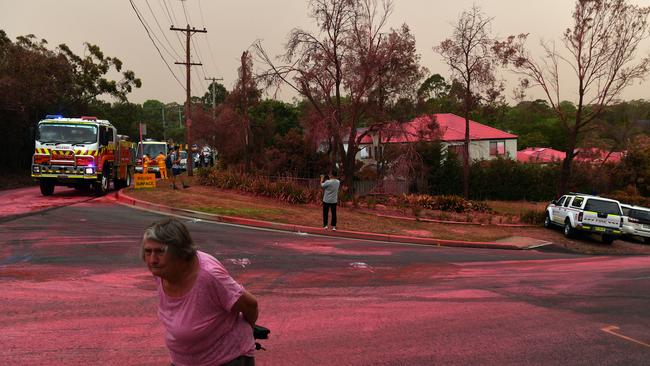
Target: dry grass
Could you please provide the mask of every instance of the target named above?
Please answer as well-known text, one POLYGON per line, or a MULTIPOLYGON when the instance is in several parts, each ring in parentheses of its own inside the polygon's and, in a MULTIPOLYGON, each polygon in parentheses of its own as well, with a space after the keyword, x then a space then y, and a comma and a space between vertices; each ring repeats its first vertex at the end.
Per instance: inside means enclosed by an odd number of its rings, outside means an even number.
MULTIPOLYGON (((598 238, 565 239, 560 230, 549 230, 542 227, 505 227, 487 224, 499 222, 499 218, 517 215, 530 210, 543 210, 547 203, 489 201, 489 205, 495 210, 495 214, 483 225, 444 224, 414 221, 403 208, 378 205, 375 209, 367 208, 354 208, 351 203, 341 205, 338 209, 338 227, 343 230, 371 232, 398 235, 426 237, 454 240, 481 241, 495 241, 511 237, 527 237, 549 241, 569 251, 587 254, 650 254, 650 246, 617 240, 611 245, 602 244, 598 238), (376 214, 401 215, 402 219, 379 217, 376 214)), ((312 204, 291 204, 264 197, 249 195, 234 191, 217 189, 213 187, 198 186, 192 178, 189 189, 171 190, 168 181, 158 181, 157 189, 143 190, 126 189, 127 194, 135 198, 176 207, 223 215, 317 227, 322 225, 322 209, 320 205, 312 204)))
MULTIPOLYGON (((137 198, 166 205, 222 215, 243 217, 261 220, 317 227, 322 226, 322 209, 320 205, 311 204, 297 205, 280 202, 269 198, 244 194, 236 191, 220 189, 192 184, 190 189, 171 190, 168 182, 160 181, 156 190, 140 190, 128 189, 127 194, 137 198)), ((460 240, 492 241, 514 236, 528 236, 539 229, 533 228, 506 228, 487 225, 481 226, 456 225, 422 222, 408 220, 379 217, 372 211, 353 208, 351 204, 344 204, 338 207, 338 227, 343 230, 362 231, 398 235, 430 237, 443 239, 460 240)))

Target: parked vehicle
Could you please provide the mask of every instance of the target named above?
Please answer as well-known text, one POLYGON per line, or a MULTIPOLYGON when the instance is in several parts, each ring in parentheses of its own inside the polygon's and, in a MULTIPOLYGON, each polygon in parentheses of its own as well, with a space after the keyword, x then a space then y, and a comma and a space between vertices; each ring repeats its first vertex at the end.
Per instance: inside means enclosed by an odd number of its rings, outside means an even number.
MULTIPOLYGON (((143 159, 143 155, 146 154, 152 159, 154 158, 161 152, 166 155, 168 154, 168 148, 167 143, 148 139, 138 143, 137 149, 137 155, 135 169, 135 173, 143 173, 143 159)), ((157 164, 153 163, 148 166, 147 172, 144 173, 151 173, 156 175, 156 177, 160 177, 160 169, 157 164)))
POLYGON ((641 238, 645 242, 650 242, 650 209, 645 207, 624 204, 620 204, 623 212, 623 218, 622 231, 625 236, 633 236, 641 238))
POLYGON ((118 135, 117 130, 109 121, 86 116, 78 118, 64 118, 59 115, 49 115, 38 123, 35 139, 35 150, 32 160, 31 177, 39 181, 42 195, 47 196, 52 195, 56 186, 60 185, 84 189, 93 187, 98 194, 105 194, 109 189, 112 180, 116 189, 130 186, 133 172, 133 144, 128 141, 126 136, 118 135))
POLYGON ((563 227, 565 236, 569 238, 574 236, 578 232, 587 232, 600 234, 601 238, 604 243, 611 244, 615 238, 622 234, 621 228, 623 224, 623 219, 621 207, 619 201, 596 196, 578 193, 569 193, 552 202, 547 206, 544 224, 546 228, 556 225, 563 227))

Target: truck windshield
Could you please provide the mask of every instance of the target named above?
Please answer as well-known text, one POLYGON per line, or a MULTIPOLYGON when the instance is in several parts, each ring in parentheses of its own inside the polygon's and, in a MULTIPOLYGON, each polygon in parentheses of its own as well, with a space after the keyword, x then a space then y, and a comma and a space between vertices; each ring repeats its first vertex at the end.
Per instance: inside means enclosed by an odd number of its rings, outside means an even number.
POLYGON ((584 209, 587 211, 592 211, 596 212, 617 215, 621 215, 621 211, 618 204, 616 202, 606 201, 595 199, 588 199, 584 209))
POLYGON ((650 211, 634 209, 630 209, 629 214, 628 216, 634 218, 642 220, 650 221, 650 211))
POLYGON ((79 124, 40 124, 37 131, 36 140, 42 143, 54 143, 77 144, 88 144, 97 142, 97 127, 93 125, 79 124))
POLYGON ((162 142, 160 143, 148 143, 140 144, 139 142, 137 153, 138 158, 142 158, 143 154, 147 154, 150 158, 154 158, 160 153, 167 154, 167 147, 166 143, 162 142))

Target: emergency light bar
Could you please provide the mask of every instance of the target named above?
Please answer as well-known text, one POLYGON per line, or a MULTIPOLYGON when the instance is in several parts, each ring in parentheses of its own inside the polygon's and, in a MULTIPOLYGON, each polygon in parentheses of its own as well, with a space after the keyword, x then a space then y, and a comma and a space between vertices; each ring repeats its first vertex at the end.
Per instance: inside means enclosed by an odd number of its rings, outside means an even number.
POLYGON ((82 120, 97 121, 97 117, 91 116, 82 116, 81 119, 82 120))
POLYGON ((60 119, 64 117, 61 115, 46 115, 45 119, 60 119))

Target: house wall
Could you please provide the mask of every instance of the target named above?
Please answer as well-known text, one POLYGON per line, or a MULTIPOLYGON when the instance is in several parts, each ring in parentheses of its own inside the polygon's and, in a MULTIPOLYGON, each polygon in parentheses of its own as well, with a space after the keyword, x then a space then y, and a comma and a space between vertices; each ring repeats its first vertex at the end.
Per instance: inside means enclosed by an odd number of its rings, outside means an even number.
MULTIPOLYGON (((479 140, 470 141, 470 147, 469 151, 471 160, 487 160, 496 159, 498 156, 490 156, 490 141, 505 141, 505 154, 503 158, 516 159, 517 153, 517 139, 507 139, 505 140, 501 139, 499 140, 479 140)), ((458 146, 462 146, 463 142, 455 142, 451 143, 443 142, 442 145, 445 152, 449 146, 453 145, 458 146)))

